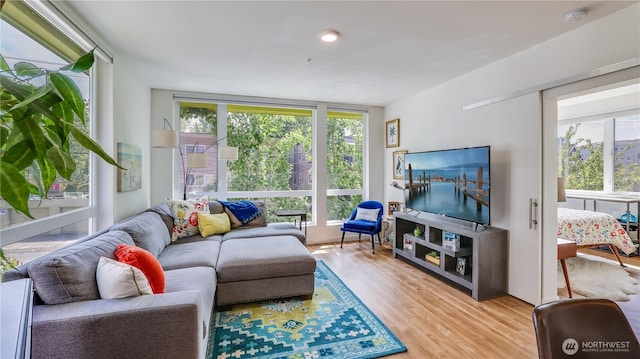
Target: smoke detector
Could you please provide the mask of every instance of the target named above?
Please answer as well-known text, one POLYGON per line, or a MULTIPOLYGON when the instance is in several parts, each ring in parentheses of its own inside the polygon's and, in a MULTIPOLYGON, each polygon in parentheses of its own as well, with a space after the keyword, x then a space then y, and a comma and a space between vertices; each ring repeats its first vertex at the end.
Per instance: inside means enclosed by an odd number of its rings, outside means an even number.
POLYGON ((587 16, 589 12, 589 8, 579 8, 581 9, 576 9, 566 13, 564 17, 566 22, 576 22, 581 20, 587 16))

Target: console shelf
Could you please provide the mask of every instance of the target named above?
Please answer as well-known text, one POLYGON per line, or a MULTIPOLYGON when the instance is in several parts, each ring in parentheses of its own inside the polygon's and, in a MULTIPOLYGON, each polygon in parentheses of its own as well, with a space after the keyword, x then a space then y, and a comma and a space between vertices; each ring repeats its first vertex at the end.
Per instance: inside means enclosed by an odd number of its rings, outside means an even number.
POLYGON ((472 297, 478 301, 500 296, 506 294, 507 272, 507 231, 491 227, 476 231, 468 224, 457 223, 434 215, 422 213, 418 216, 397 212, 394 215, 395 227, 395 241, 393 251, 394 257, 399 257, 463 287, 471 291, 472 297), (443 247, 443 235, 446 231, 459 238, 459 251, 443 247), (421 235, 417 236, 413 233, 416 228, 420 229, 421 235), (463 266, 459 269, 459 262, 464 262, 463 266))

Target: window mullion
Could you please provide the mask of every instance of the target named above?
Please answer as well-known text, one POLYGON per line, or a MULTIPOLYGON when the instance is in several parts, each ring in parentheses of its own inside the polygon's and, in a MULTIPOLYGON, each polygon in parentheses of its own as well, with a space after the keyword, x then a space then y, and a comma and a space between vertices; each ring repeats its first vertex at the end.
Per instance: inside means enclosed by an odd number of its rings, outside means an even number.
POLYGON ((604 179, 603 187, 605 192, 614 192, 614 180, 615 172, 614 168, 615 164, 614 154, 615 144, 615 118, 604 119, 603 155, 603 181, 604 179))

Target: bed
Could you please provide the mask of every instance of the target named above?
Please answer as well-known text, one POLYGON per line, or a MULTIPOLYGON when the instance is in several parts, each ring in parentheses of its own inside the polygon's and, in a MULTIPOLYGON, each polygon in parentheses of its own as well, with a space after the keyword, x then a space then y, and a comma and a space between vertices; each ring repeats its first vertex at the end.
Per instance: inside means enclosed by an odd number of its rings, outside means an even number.
POLYGON ((635 251, 635 247, 631 239, 627 233, 617 220, 612 216, 605 213, 564 208, 558 208, 557 216, 558 222, 557 237, 569 240, 575 241, 579 248, 583 248, 599 246, 609 246, 621 265, 623 264, 619 255, 618 248, 626 254, 629 254, 635 251))

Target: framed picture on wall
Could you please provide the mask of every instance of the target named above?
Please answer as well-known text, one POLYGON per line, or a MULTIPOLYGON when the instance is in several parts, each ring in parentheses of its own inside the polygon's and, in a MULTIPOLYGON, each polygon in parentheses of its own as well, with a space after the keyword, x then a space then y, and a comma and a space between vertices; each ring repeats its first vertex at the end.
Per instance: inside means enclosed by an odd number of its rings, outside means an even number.
POLYGON ((142 160, 141 148, 136 146, 123 143, 117 143, 117 164, 125 169, 118 168, 117 187, 117 192, 126 192, 141 189, 141 158, 142 160))
POLYGON ((403 150, 399 151, 394 151, 393 154, 393 178, 396 179, 404 179, 404 155, 409 151, 403 150))
POLYGON ((400 202, 391 202, 391 200, 388 204, 388 212, 387 212, 389 216, 392 216, 395 212, 400 210, 401 204, 400 202))
POLYGON ((399 119, 395 119, 386 122, 386 148, 399 147, 400 143, 399 119))

